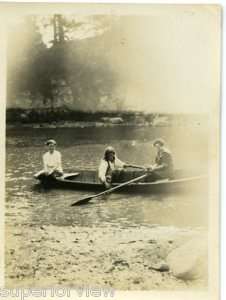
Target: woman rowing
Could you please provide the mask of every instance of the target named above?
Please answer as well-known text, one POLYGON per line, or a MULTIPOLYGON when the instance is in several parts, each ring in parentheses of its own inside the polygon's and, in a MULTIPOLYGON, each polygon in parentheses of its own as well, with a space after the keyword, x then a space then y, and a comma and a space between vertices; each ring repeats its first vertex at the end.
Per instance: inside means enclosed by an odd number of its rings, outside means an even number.
POLYGON ((162 179, 169 178, 173 178, 174 169, 173 164, 173 160, 171 152, 165 147, 165 143, 163 139, 159 138, 153 142, 153 147, 155 147, 157 154, 155 160, 155 164, 147 168, 147 171, 150 172, 150 176, 148 177, 148 181, 152 181, 162 179))
POLYGON ((116 153, 113 147, 109 146, 105 149, 103 160, 102 158, 101 160, 98 171, 98 176, 100 181, 104 184, 106 188, 110 188, 111 187, 112 177, 117 178, 117 175, 121 175, 120 174, 124 168, 126 168, 130 167, 142 169, 142 167, 131 165, 121 161, 116 155, 116 153))

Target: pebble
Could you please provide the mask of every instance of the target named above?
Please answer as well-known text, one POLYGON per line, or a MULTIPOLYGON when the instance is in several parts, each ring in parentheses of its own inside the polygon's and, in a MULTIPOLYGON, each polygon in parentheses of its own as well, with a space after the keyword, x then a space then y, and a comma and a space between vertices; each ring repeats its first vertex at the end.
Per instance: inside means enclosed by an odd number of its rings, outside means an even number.
POLYGON ((134 279, 133 282, 135 284, 139 284, 140 282, 140 280, 138 279, 134 279))
POLYGON ((115 260, 112 264, 116 266, 119 265, 125 266, 129 267, 129 265, 125 260, 119 259, 117 260, 115 260))
POLYGON ((163 264, 160 265, 155 267, 153 266, 154 267, 150 266, 148 269, 152 270, 151 269, 156 271, 163 272, 168 272, 170 270, 168 265, 163 263, 163 264))

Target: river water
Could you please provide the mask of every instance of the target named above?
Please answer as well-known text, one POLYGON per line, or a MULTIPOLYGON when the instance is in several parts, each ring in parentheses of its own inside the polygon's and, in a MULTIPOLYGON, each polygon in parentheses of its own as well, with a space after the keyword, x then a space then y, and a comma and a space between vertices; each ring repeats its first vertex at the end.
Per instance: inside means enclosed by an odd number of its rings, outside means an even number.
POLYGON ((115 148, 121 160, 140 165, 147 165, 153 163, 155 153, 151 143, 154 138, 161 137, 166 140, 174 156, 175 166, 179 168, 188 167, 207 169, 208 153, 207 135, 204 129, 198 126, 193 128, 183 127, 175 128, 125 127, 93 128, 16 128, 7 130, 6 153, 6 223, 17 226, 31 224, 64 226, 73 225, 93 227, 97 226, 129 228, 130 227, 159 225, 164 226, 187 227, 195 228, 202 227, 207 228, 208 218, 208 198, 207 191, 197 195, 139 195, 115 193, 96 200, 92 204, 84 206, 70 207, 71 203, 87 195, 87 191, 57 190, 44 190, 37 187, 32 175, 42 168, 42 155, 45 151, 44 142, 49 138, 53 138, 59 143, 57 148, 62 154, 64 171, 72 171, 76 169, 96 169, 106 146, 111 145, 115 148))

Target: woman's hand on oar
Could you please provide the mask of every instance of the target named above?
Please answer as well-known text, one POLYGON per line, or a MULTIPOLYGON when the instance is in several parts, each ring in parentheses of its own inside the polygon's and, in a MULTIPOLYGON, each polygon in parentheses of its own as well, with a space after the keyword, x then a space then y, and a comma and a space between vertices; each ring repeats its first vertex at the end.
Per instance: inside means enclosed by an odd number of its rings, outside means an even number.
POLYGON ((126 163, 124 167, 127 168, 132 167, 130 168, 135 168, 143 170, 146 170, 146 167, 137 165, 135 165, 127 163, 127 165, 126 163))
POLYGON ((108 194, 116 190, 120 189, 120 188, 130 184, 133 183, 137 182, 145 178, 149 175, 149 172, 138 177, 123 183, 112 188, 104 191, 100 193, 94 195, 88 196, 77 201, 70 205, 73 206, 80 205, 88 203, 91 199, 98 197, 102 195, 108 194))

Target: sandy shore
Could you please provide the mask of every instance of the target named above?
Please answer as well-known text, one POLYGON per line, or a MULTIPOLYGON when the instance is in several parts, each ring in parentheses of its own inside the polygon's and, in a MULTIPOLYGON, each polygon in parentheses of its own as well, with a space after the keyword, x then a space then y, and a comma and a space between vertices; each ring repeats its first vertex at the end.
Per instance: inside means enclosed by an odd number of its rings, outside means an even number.
POLYGON ((175 278, 165 263, 167 255, 174 249, 183 244, 198 234, 200 234, 200 230, 179 229, 172 227, 161 227, 157 226, 149 227, 120 228, 116 227, 85 227, 71 226, 59 227, 51 225, 41 227, 33 224, 14 227, 7 224, 6 251, 6 287, 31 287, 72 286, 87 285, 91 286, 110 287, 120 290, 177 290, 195 288, 205 288, 206 282, 202 279, 190 281, 185 281, 175 278))

